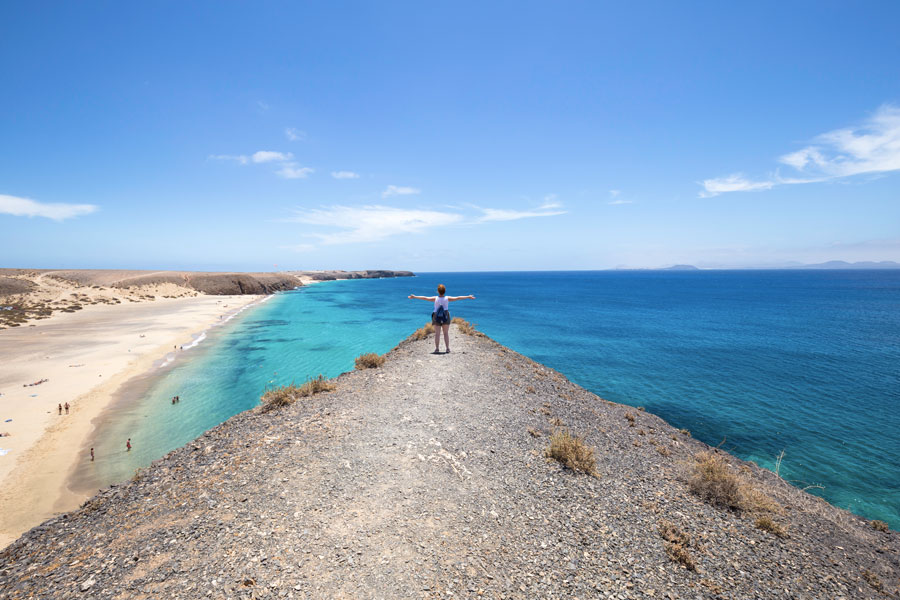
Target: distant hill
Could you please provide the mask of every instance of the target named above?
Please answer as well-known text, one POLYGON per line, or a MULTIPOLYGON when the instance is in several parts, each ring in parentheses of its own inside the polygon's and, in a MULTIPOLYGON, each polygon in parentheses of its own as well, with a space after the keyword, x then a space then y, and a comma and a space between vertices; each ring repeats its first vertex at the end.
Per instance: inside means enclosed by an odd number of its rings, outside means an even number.
POLYGON ((681 264, 677 264, 672 266, 660 269, 661 270, 666 270, 687 271, 692 271, 701 270, 697 267, 692 265, 681 264))
POLYGON ((862 261, 852 263, 840 260, 834 260, 820 263, 786 267, 792 269, 811 269, 836 270, 840 269, 844 270, 857 269, 900 269, 900 263, 893 261, 862 261))

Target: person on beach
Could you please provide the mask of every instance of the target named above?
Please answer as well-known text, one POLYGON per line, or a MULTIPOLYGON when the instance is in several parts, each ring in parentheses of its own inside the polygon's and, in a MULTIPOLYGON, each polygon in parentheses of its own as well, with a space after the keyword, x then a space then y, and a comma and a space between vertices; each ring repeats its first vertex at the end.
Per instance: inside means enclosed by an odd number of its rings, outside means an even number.
POLYGON ((445 295, 446 289, 442 283, 437 286, 438 296, 425 296, 409 295, 408 299, 418 299, 434 302, 434 310, 432 314, 432 322, 434 326, 435 334, 435 353, 440 353, 440 336, 443 331, 446 353, 450 353, 449 340, 449 325, 451 321, 449 309, 449 302, 467 299, 475 299, 475 295, 459 296, 453 297, 445 295))
POLYGON ((61 403, 59 404, 58 405, 58 409, 59 415, 62 415, 63 408, 61 403))
POLYGON ((132 447, 131 442, 129 437, 126 444, 126 447, 127 451, 130 451, 132 447))
POLYGON ((64 406, 65 412, 68 416, 69 412, 70 406, 68 402, 66 402, 64 406))
POLYGON ((95 458, 94 449, 93 446, 90 450, 91 463, 92 462, 94 462, 95 458))

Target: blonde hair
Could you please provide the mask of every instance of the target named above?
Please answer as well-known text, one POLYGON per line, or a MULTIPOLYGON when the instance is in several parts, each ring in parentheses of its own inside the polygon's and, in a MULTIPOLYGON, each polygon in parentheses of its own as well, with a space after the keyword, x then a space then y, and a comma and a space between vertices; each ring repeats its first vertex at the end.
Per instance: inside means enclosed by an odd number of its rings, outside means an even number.
POLYGON ((439 284, 437 287, 438 294, 441 296, 445 295, 446 290, 445 286, 443 284, 439 284))

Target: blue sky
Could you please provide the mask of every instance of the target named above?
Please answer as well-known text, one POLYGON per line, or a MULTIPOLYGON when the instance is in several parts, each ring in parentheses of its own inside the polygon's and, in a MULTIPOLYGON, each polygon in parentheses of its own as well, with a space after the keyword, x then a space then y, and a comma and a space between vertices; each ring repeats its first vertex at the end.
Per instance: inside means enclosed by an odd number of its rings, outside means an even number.
POLYGON ((654 267, 685 262, 705 266, 758 266, 830 260, 900 260, 900 2, 715 2, 460 2, 450 3, 148 2, 6 3, 0 11, 0 266, 238 270, 399 268, 426 271, 654 267))

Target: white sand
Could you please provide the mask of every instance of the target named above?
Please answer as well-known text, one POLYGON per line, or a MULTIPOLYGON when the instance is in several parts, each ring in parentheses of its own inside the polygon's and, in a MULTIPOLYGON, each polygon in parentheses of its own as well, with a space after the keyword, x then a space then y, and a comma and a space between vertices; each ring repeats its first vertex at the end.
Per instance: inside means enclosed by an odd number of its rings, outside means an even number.
POLYGON ((195 335, 217 322, 224 316, 261 298, 257 296, 198 296, 118 305, 92 305, 74 313, 59 313, 33 324, 0 331, 0 430, 9 435, 0 438, 0 549, 6 546, 24 532, 56 514, 76 508, 86 499, 66 490, 66 480, 78 462, 90 459, 80 455, 93 426, 92 422, 111 401, 116 390, 129 379, 151 369, 154 362, 165 358, 175 346, 188 345, 195 335), (69 414, 58 415, 57 405, 70 403, 69 414), (48 378, 46 383, 32 387, 22 385, 48 378))

